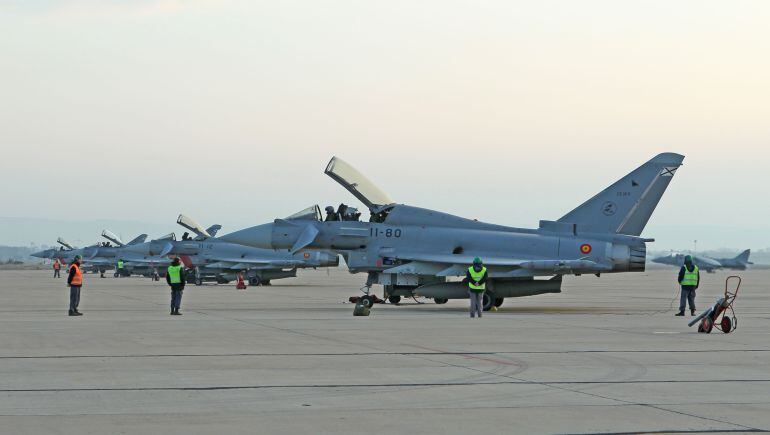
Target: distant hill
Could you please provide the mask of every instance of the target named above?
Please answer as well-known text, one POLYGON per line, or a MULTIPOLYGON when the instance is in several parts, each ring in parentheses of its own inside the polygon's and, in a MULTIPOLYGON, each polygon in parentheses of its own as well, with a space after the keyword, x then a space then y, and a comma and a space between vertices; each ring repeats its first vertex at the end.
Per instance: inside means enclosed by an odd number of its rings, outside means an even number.
POLYGON ((41 260, 30 256, 30 254, 48 248, 47 246, 14 247, 12 246, 0 246, 0 263, 5 263, 11 261, 20 261, 26 263, 43 261, 41 260))

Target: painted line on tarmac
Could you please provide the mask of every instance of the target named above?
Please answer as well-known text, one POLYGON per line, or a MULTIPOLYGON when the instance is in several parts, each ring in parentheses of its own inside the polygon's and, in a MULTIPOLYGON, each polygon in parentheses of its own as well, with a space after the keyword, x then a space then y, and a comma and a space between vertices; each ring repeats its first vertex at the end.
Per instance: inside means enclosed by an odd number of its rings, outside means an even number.
POLYGON ((560 435, 638 435, 670 434, 685 434, 718 433, 770 433, 770 431, 761 429, 748 428, 746 429, 714 429, 692 430, 668 430, 646 431, 622 432, 580 433, 566 433, 560 435))
POLYGON ((317 356, 321 357, 334 356, 390 356, 449 355, 464 356, 468 355, 479 356, 510 355, 549 355, 572 354, 623 354, 627 353, 638 354, 655 354, 659 353, 674 354, 694 354, 719 352, 724 351, 746 353, 769 353, 770 349, 720 349, 706 350, 701 349, 695 350, 584 350, 550 351, 470 352, 459 351, 455 352, 428 351, 424 352, 357 352, 347 353, 343 352, 337 353, 255 353, 181 354, 143 354, 109 355, 90 354, 86 355, 13 355, 0 356, 0 360, 23 359, 77 359, 100 358, 128 359, 133 358, 159 358, 174 357, 178 358, 191 357, 310 357, 317 356))
POLYGON ((280 389, 318 389, 341 388, 390 388, 413 387, 443 387, 466 386, 529 385, 549 386, 558 385, 598 385, 663 384, 711 384, 734 383, 770 383, 770 379, 730 379, 718 380, 711 379, 707 380, 651 380, 645 381, 641 380, 633 381, 517 381, 483 382, 426 383, 392 383, 370 384, 304 384, 224 386, 176 387, 86 387, 64 388, 16 389, 0 389, 0 393, 81 392, 169 391, 206 391, 239 390, 280 389))

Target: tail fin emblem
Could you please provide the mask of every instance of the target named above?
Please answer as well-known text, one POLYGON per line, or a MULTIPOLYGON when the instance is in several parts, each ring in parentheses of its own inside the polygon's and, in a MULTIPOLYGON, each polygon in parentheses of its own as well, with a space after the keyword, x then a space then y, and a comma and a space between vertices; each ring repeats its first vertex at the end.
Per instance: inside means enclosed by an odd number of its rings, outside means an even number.
POLYGON ((660 175, 664 177, 673 177, 674 175, 678 169, 678 167, 665 167, 662 171, 660 175))

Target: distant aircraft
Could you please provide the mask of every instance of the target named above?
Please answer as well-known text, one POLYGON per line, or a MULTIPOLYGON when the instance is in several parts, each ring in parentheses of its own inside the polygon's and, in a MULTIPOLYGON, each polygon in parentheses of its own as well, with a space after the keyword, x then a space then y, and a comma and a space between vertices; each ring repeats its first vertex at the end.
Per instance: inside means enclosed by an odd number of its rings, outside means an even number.
POLYGON ((148 237, 145 233, 127 243, 123 243, 120 238, 108 230, 104 230, 102 236, 111 241, 115 246, 107 242, 94 244, 83 248, 76 248, 60 237, 56 240, 62 247, 49 249, 30 254, 34 257, 46 259, 58 259, 66 264, 71 263, 76 255, 80 255, 84 270, 104 275, 106 271, 115 269, 118 260, 123 259, 129 272, 145 276, 152 276, 159 265, 171 263, 167 258, 155 258, 133 254, 125 251, 126 247, 141 243, 148 237))
MULTIPOLYGON (((751 252, 749 248, 734 258, 723 258, 717 259, 699 255, 692 255, 694 264, 709 273, 712 273, 719 269, 742 270, 746 270, 748 266, 754 264, 749 261, 751 252)), ((669 265, 679 267, 683 265, 686 254, 675 253, 650 260, 655 263, 669 265)))
MULTIPOLYGON (((502 305, 504 298, 561 292, 562 275, 594 274, 645 271, 646 243, 654 240, 639 237, 684 158, 680 154, 666 153, 655 157, 556 221, 541 221, 538 229, 522 229, 480 222, 436 211, 396 203, 354 167, 334 156, 324 171, 370 209, 370 222, 359 221, 360 214, 343 205, 336 213, 333 207, 327 207, 327 218, 280 219, 223 236, 222 240, 261 248, 287 250, 294 254, 309 249, 327 249, 342 253, 351 272, 368 273, 363 301, 368 305, 374 300, 368 289, 374 284, 384 285, 385 297, 396 303, 404 296, 428 296, 440 305, 450 299, 468 298, 468 285, 449 277, 464 277, 475 256, 480 257, 488 268, 489 278, 484 299, 484 309, 502 305)), ((470 212, 486 205, 474 199, 474 190, 456 194, 470 212)), ((586 166, 585 171, 596 172, 599 168, 586 166)))
POLYGON ((322 251, 305 252, 293 254, 286 252, 277 252, 271 249, 260 249, 222 241, 214 236, 221 226, 215 225, 205 229, 189 217, 180 214, 177 223, 194 233, 196 237, 191 237, 186 232, 179 241, 174 237, 151 241, 125 248, 129 251, 137 254, 165 256, 169 255, 178 256, 192 273, 191 280, 198 285, 206 281, 213 281, 223 284, 236 280, 239 273, 243 273, 251 285, 269 285, 272 280, 292 277, 296 276, 297 268, 336 267, 340 263, 337 253, 322 251))

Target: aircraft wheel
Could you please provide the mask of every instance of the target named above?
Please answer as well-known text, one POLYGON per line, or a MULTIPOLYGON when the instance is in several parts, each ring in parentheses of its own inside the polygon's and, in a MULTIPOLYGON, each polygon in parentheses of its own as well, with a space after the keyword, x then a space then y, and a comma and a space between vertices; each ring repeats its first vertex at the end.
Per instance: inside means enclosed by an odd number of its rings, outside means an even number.
POLYGON ((732 320, 730 317, 724 316, 721 322, 721 328, 722 332, 726 333, 730 333, 732 330, 732 320))
POLYGON ((199 278, 196 278, 194 282, 196 286, 199 286, 203 284, 203 282, 202 278, 198 277, 199 278))
POLYGON ((256 276, 254 277, 249 278, 249 284, 253 286, 259 286, 261 283, 260 277, 256 276))
POLYGON ((374 304, 374 300, 373 296, 369 295, 366 295, 361 297, 359 301, 360 305, 361 305, 367 308, 371 308, 374 304))
POLYGON ((388 301, 392 304, 398 304, 401 300, 401 296, 393 295, 395 296, 390 296, 388 297, 388 301))
POLYGON ((271 282, 270 280, 266 280, 262 282, 261 285, 266 286, 271 286, 271 282))
POLYGON ((445 304, 448 302, 448 299, 444 298, 434 298, 434 301, 435 303, 440 305, 445 304))
POLYGON ((494 306, 499 308, 504 302, 504 298, 495 298, 494 305, 494 306))
POLYGON ((483 311, 490 311, 495 304, 495 298, 490 293, 486 292, 485 292, 483 296, 483 311))

